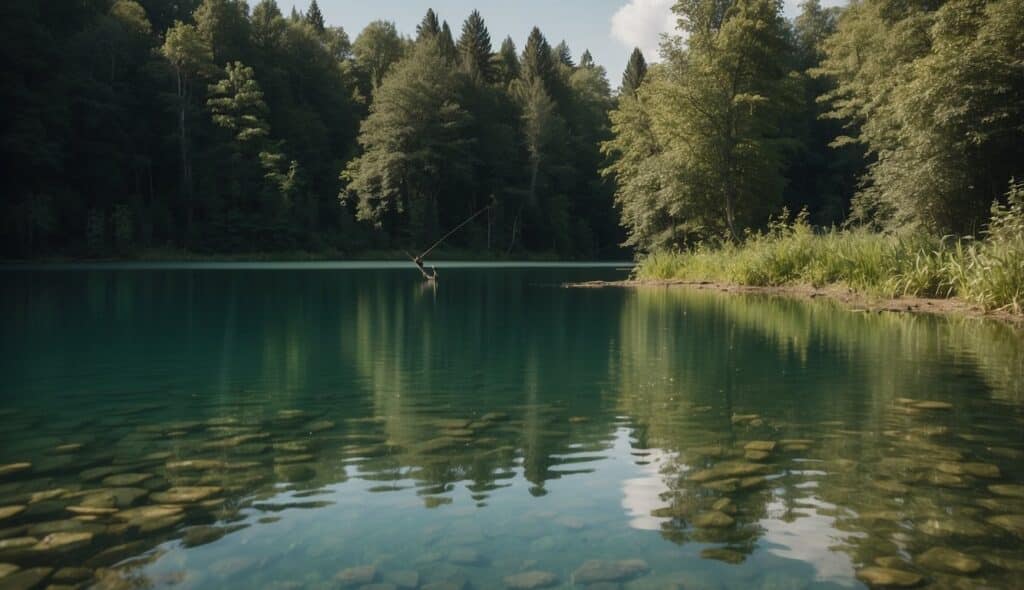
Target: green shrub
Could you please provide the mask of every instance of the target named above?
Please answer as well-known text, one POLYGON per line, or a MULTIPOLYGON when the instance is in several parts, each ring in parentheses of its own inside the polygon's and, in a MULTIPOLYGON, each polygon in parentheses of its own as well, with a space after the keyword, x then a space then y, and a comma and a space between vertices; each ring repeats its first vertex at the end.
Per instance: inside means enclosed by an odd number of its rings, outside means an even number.
POLYGON ((638 278, 720 282, 757 286, 776 286, 802 284, 817 286, 844 285, 856 291, 882 296, 960 297, 990 310, 1003 309, 1016 313, 1024 312, 1024 183, 1013 182, 1006 203, 993 205, 991 221, 981 241, 970 238, 942 239, 914 230, 893 234, 883 234, 861 229, 816 231, 808 224, 806 213, 800 213, 793 222, 774 221, 764 233, 750 233, 742 244, 700 245, 689 251, 652 253, 641 261, 636 272, 638 278))

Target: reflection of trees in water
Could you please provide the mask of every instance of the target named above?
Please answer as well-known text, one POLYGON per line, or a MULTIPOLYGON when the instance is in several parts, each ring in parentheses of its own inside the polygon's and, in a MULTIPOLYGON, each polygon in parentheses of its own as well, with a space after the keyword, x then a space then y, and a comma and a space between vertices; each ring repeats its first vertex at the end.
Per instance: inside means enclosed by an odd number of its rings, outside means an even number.
MULTIPOLYGON (((987 492, 985 471, 998 465, 1003 478, 1020 467, 1009 458, 1024 456, 1018 449, 990 450, 994 441, 1020 441, 1019 424, 1006 414, 1005 403, 1020 401, 1023 348, 1018 334, 1005 326, 962 320, 886 314, 852 314, 827 303, 812 304, 783 299, 652 288, 629 293, 620 318, 621 351, 616 372, 621 380, 620 411, 635 418, 640 443, 675 457, 662 466, 664 506, 653 512, 663 520, 662 536, 677 543, 698 542, 716 544, 707 557, 738 563, 768 529, 808 519, 832 532, 832 549, 849 554, 853 566, 885 565, 920 572, 942 582, 956 580, 912 560, 934 546, 973 547, 976 558, 986 555, 992 560, 978 580, 1004 586, 1013 575, 998 569, 1012 562, 1000 548, 1010 537, 987 521, 996 509, 1024 511, 1024 504, 1011 505, 987 492), (694 479, 719 465, 744 465, 744 442, 759 439, 777 441, 777 448, 763 459, 769 481, 750 490, 694 479), (904 398, 951 400, 953 409, 921 410, 904 398), (742 413, 760 413, 767 424, 760 428, 733 419, 742 413), (732 518, 698 522, 716 509, 732 518), (821 391, 793 391, 818 382, 821 391)), ((797 557, 809 548, 793 546, 789 553, 797 557)))

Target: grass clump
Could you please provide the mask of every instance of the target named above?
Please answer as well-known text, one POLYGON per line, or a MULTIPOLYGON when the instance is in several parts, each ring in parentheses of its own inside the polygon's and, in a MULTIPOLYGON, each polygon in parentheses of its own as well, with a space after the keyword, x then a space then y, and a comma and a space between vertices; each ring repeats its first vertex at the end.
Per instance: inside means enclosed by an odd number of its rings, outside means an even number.
POLYGON ((776 221, 764 232, 751 234, 740 244, 701 245, 690 251, 652 253, 641 261, 636 272, 640 279, 671 279, 719 282, 755 286, 815 285, 844 285, 854 290, 882 297, 914 296, 929 297, 958 297, 992 310, 1005 310, 1020 314, 1024 305, 1024 183, 1013 183, 1006 204, 993 205, 991 222, 980 238, 939 238, 920 231, 908 231, 886 234, 860 229, 814 231, 803 212, 792 222, 776 221))

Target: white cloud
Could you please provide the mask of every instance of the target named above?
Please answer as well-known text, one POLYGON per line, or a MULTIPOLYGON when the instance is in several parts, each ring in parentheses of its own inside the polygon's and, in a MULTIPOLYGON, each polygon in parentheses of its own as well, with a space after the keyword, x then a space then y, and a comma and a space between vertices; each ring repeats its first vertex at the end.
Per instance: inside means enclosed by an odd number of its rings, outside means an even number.
POLYGON ((613 16, 611 22, 611 36, 629 49, 639 47, 649 62, 659 61, 659 47, 661 34, 675 31, 676 17, 670 10, 675 0, 630 0, 627 4, 619 9, 613 16))

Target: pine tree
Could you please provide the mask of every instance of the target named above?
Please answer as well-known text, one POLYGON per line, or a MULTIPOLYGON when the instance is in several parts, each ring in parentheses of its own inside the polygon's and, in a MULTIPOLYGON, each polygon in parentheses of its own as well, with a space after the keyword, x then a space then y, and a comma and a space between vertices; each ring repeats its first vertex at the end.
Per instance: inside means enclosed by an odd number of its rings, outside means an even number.
POLYGON ((431 38, 435 37, 441 33, 441 26, 438 17, 431 7, 417 27, 417 41, 423 40, 425 38, 431 38))
POLYGON ((575 66, 570 49, 566 42, 563 40, 554 48, 553 53, 558 61, 562 64, 570 68, 574 68, 575 66))
POLYGON ((499 51, 495 58, 495 67, 499 80, 506 86, 513 81, 520 77, 521 70, 521 66, 515 44, 511 37, 507 37, 503 42, 499 51))
POLYGON ((465 21, 462 28, 462 33, 458 43, 459 56, 462 67, 471 77, 486 83, 493 82, 495 75, 495 69, 492 60, 492 47, 490 35, 483 18, 478 11, 474 10, 465 21))
POLYGON ((312 26, 317 32, 322 33, 325 31, 325 20, 316 0, 312 0, 312 1, 306 13, 305 18, 306 22, 312 26))
POLYGON ((451 30, 446 20, 444 21, 440 35, 438 37, 441 52, 445 59, 452 63, 456 61, 458 56, 458 51, 451 30))
POLYGON ((538 27, 534 27, 529 36, 521 61, 521 76, 529 83, 539 79, 545 86, 550 93, 550 86, 554 76, 554 65, 551 47, 538 27))
POLYGON ((589 50, 585 50, 581 56, 579 67, 587 69, 595 67, 595 63, 592 55, 589 50))
POLYGON ((631 55, 626 69, 623 75, 621 90, 622 94, 636 96, 637 93, 647 73, 648 67, 642 52, 639 48, 635 48, 631 55))

